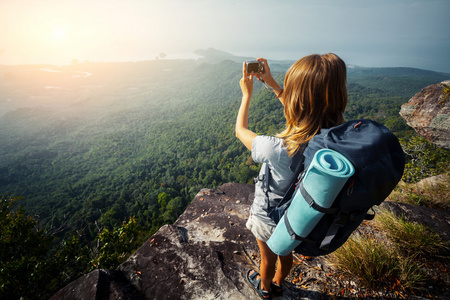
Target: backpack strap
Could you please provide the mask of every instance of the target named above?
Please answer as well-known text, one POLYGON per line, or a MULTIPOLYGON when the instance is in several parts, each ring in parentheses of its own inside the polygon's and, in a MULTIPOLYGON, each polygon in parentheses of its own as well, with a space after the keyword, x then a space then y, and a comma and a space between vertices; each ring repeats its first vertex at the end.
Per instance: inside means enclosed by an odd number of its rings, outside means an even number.
POLYGON ((304 174, 303 172, 304 170, 303 162, 304 158, 302 152, 298 152, 293 158, 290 165, 290 170, 296 175, 292 178, 294 178, 291 183, 280 202, 270 211, 268 215, 272 218, 272 213, 286 203, 292 200, 292 196, 296 188, 297 188, 298 182, 300 182, 304 174))
POLYGON ((338 212, 340 210, 337 208, 325 208, 321 206, 314 201, 314 200, 306 190, 304 187, 303 182, 302 180, 299 187, 302 195, 305 200, 309 205, 309 206, 322 213, 330 214, 334 214, 338 212))
POLYGON ((290 164, 290 170, 295 173, 294 179, 288 189, 279 203, 274 207, 270 207, 270 201, 269 197, 270 187, 269 183, 271 175, 269 167, 267 163, 265 165, 265 173, 261 179, 261 175, 255 178, 255 182, 264 180, 263 189, 265 196, 265 204, 263 208, 268 214, 270 218, 275 209, 279 207, 291 199, 292 195, 294 192, 298 182, 301 178, 300 174, 303 169, 303 152, 298 152, 293 158, 290 164))
MULTIPOLYGON (((329 228, 327 233, 325 237, 322 241, 320 245, 320 249, 327 250, 329 249, 331 242, 334 238, 338 232, 340 228, 345 226, 349 220, 351 221, 361 216, 361 212, 356 212, 352 213, 340 211, 329 228)), ((366 212, 365 213, 364 219, 367 220, 372 220, 375 216, 375 211, 371 208, 374 214, 370 214, 366 212)))
POLYGON ((350 215, 348 213, 340 211, 329 228, 325 237, 322 241, 320 245, 320 249, 327 250, 329 249, 331 242, 334 238, 341 227, 345 226, 348 220, 350 215))
POLYGON ((270 176, 270 171, 269 166, 266 162, 265 167, 265 173, 263 187, 263 191, 265 195, 265 204, 263 210, 269 213, 270 209, 270 201, 269 197, 270 187, 269 183, 271 175, 270 176))
MULTIPOLYGON (((316 203, 309 193, 305 189, 302 181, 301 180, 299 187, 301 193, 307 203, 314 209, 322 213, 331 214, 335 214, 340 210, 337 208, 325 208, 316 203)), ((284 213, 284 219, 286 228, 292 240, 296 239, 297 240, 305 242, 316 243, 315 241, 300 236, 295 233, 291 226, 287 216, 287 209, 284 213)), ((343 225, 339 225, 336 229, 332 229, 335 224, 340 222, 336 222, 337 217, 334 222, 322 243, 323 244, 325 240, 325 246, 329 247, 329 244, 336 234, 339 228, 343 226, 347 221, 345 220, 341 220, 345 223, 343 225), (329 234, 331 235, 329 241, 327 239, 329 234)), ((338 216, 341 214, 339 212, 338 216)), ((322 248, 322 245, 319 247, 322 248)))
POLYGON ((289 221, 287 217, 287 210, 286 210, 283 217, 285 222, 285 225, 289 235, 291 236, 291 240, 298 240, 304 242, 314 243, 315 241, 300 236, 295 233, 291 226, 289 221))

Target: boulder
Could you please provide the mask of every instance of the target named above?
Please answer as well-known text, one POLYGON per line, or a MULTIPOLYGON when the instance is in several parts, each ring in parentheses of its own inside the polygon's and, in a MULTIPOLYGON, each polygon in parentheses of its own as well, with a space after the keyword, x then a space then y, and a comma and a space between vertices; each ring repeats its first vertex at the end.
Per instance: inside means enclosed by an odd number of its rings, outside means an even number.
POLYGON ((82 277, 70 283, 50 298, 51 299, 78 300, 99 299, 97 300, 104 299, 139 300, 143 300, 145 299, 141 293, 131 284, 122 272, 115 270, 107 270, 97 269, 82 277))
POLYGON ((417 133, 423 136, 431 142, 442 148, 450 150, 450 100, 450 96, 445 97, 444 93, 444 85, 450 85, 450 80, 426 87, 410 99, 407 103, 403 104, 400 111, 400 115, 406 120, 407 124, 415 129, 417 133))
POLYGON ((249 207, 252 200, 253 186, 238 184, 225 184, 216 190, 202 189, 187 209, 173 225, 165 225, 126 261, 117 268, 123 272, 130 282, 144 295, 145 299, 248 299, 252 293, 251 289, 245 284, 243 275, 248 268, 254 267, 250 254, 257 251, 257 246, 255 240, 249 231, 245 229, 245 222, 249 213, 249 207))
POLYGON ((251 299, 254 295, 253 291, 245 282, 244 275, 248 269, 258 266, 253 258, 258 251, 256 241, 251 233, 245 227, 254 193, 254 185, 231 184, 225 184, 215 190, 203 189, 198 193, 190 205, 173 225, 165 225, 122 264, 115 270, 96 270, 69 284, 53 296, 51 300, 66 299, 214 299, 251 299))

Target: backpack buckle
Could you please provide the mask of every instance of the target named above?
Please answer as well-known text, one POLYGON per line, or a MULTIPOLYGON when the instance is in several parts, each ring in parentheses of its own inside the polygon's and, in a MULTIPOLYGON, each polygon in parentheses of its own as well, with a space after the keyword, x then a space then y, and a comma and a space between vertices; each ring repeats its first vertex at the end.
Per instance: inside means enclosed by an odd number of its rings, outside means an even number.
POLYGON ((265 177, 265 174, 261 174, 263 175, 258 175, 258 176, 254 178, 254 182, 256 183, 260 181, 264 181, 265 177))

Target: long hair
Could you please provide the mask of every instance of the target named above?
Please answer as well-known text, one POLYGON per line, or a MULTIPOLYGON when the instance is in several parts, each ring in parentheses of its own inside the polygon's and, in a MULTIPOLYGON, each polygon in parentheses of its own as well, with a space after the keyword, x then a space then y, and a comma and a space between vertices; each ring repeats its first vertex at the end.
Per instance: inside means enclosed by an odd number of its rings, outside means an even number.
POLYGON ((284 83, 284 112, 286 120, 286 128, 277 136, 283 139, 289 155, 292 156, 315 135, 319 132, 321 128, 329 128, 343 123, 344 119, 343 114, 347 104, 346 73, 346 67, 344 61, 336 55, 332 53, 321 55, 316 54, 304 57, 293 64, 288 70, 285 76, 284 83))

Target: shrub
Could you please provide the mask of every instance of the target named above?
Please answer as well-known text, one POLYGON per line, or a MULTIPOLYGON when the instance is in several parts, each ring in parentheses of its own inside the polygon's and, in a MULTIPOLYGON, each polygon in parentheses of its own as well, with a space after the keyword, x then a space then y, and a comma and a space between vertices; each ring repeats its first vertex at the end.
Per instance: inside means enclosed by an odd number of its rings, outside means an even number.
POLYGON ((92 266, 91 270, 98 268, 104 268, 108 269, 116 268, 120 263, 124 262, 135 249, 137 249, 140 243, 136 241, 139 233, 139 229, 137 224, 137 220, 133 217, 131 217, 128 222, 123 222, 121 227, 116 228, 113 230, 109 230, 105 228, 98 234, 98 242, 99 246, 93 251, 96 253, 94 258, 91 262, 92 266))
POLYGON ((448 172, 450 167, 450 151, 448 150, 442 149, 431 143, 423 137, 417 136, 412 138, 406 143, 402 140, 402 147, 407 156, 407 160, 403 176, 403 180, 410 183, 415 182, 427 177, 443 173, 448 172))

